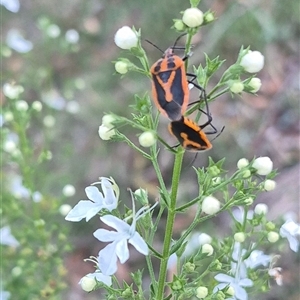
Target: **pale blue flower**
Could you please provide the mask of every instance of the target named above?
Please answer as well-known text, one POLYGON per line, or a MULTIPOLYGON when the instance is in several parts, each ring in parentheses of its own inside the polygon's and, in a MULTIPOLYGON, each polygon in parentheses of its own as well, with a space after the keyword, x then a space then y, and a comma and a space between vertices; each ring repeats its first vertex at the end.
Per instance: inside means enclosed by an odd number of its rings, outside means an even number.
POLYGON ((149 250, 147 244, 136 230, 136 224, 137 220, 143 216, 155 207, 155 205, 148 209, 146 207, 142 207, 135 215, 135 211, 134 200, 133 203, 133 211, 132 224, 130 225, 126 222, 114 216, 110 215, 106 215, 100 218, 102 222, 111 227, 117 231, 112 231, 104 229, 99 229, 94 232, 94 236, 101 242, 112 242, 108 245, 99 252, 98 259, 98 265, 103 274, 108 275, 114 274, 117 270, 117 259, 119 259, 121 264, 125 263, 129 258, 129 254, 128 243, 134 246, 138 252, 144 255, 148 255, 149 250))
MULTIPOLYGON (((237 222, 241 223, 242 224, 244 220, 244 217, 245 211, 243 207, 238 207, 232 211, 233 216, 237 222)), ((249 210, 247 213, 247 220, 252 220, 253 218, 253 210, 249 210)))
POLYGON ((264 252, 259 250, 253 250, 248 258, 244 260, 246 267, 253 269, 261 265, 265 267, 271 262, 271 256, 264 254, 264 252))
POLYGON ((292 251, 297 252, 299 248, 299 241, 296 236, 300 236, 300 225, 294 222, 293 220, 289 219, 282 225, 280 229, 280 233, 281 237, 283 237, 287 238, 290 247, 292 251))
POLYGON ((100 192, 96 186, 88 186, 85 190, 87 197, 91 200, 80 200, 78 204, 71 210, 65 218, 68 222, 69 221, 77 222, 85 218, 87 222, 100 211, 103 209, 108 209, 106 210, 111 211, 117 207, 118 203, 118 198, 119 194, 117 186, 113 180, 105 177, 101 177, 100 180, 102 190, 103 194, 100 192))
POLYGON ((20 245, 19 243, 11 233, 10 227, 9 226, 5 226, 0 229, 0 244, 9 246, 14 247, 16 247, 20 245))
POLYGON ((2 5, 8 10, 14 13, 17 13, 19 11, 20 7, 20 5, 19 0, 0 0, 0 5, 2 5))
POLYGON ((0 290, 0 300, 6 300, 10 299, 11 294, 9 293, 11 292, 0 290))
POLYGON ((20 53, 26 53, 32 50, 33 46, 33 44, 29 41, 25 39, 17 29, 10 29, 7 34, 6 41, 7 45, 12 49, 20 53))
POLYGON ((219 282, 221 283, 214 287, 213 291, 215 294, 218 290, 222 290, 227 287, 230 286, 234 289, 235 293, 233 297, 230 299, 246 300, 248 299, 248 295, 246 289, 245 291, 244 287, 249 287, 253 286, 253 281, 247 278, 239 279, 237 279, 228 275, 224 274, 217 274, 214 278, 219 282))

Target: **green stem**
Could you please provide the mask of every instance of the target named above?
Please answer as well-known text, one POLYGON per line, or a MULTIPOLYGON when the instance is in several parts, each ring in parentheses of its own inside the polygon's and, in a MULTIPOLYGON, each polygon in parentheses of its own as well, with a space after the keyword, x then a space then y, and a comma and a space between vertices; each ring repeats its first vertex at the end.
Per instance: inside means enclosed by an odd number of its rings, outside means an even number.
POLYGON ((172 188, 171 192, 166 226, 164 243, 163 248, 162 255, 163 257, 161 261, 159 273, 158 286, 158 292, 157 290, 156 300, 163 300, 163 298, 167 272, 167 265, 172 238, 172 234, 173 228, 176 212, 176 201, 182 164, 184 152, 183 150, 176 152, 175 158, 172 181, 172 188))

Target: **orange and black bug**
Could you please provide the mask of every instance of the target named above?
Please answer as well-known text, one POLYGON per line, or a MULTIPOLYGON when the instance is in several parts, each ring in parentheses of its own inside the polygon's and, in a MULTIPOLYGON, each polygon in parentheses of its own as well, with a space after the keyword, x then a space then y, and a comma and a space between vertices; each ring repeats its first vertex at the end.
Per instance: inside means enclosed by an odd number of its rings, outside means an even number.
MULTIPOLYGON (((188 105, 189 97, 189 89, 188 84, 193 81, 195 77, 190 81, 186 78, 191 74, 186 74, 184 61, 189 57, 180 58, 179 56, 175 55, 173 51, 177 42, 185 33, 176 39, 174 46, 169 48, 164 52, 163 57, 153 64, 150 70, 152 77, 152 95, 155 103, 159 111, 165 116, 174 121, 176 120, 180 120, 182 115, 184 115, 188 105)), ((161 51, 157 46, 148 41, 146 41, 154 46, 161 51)))

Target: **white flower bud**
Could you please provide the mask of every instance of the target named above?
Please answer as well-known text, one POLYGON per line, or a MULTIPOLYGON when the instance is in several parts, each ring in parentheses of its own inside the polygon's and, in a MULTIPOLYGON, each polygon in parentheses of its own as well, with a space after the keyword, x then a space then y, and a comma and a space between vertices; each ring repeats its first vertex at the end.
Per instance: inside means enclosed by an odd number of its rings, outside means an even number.
POLYGON ((65 217, 71 210, 73 208, 68 204, 64 204, 60 206, 59 211, 60 214, 65 217))
POLYGON ((17 147, 15 142, 11 140, 8 140, 4 142, 3 147, 4 151, 8 153, 13 153, 17 148, 17 147))
POLYGON ((82 289, 87 292, 91 292, 95 287, 97 283, 95 279, 92 277, 85 276, 80 280, 79 284, 80 284, 82 289))
POLYGON ((48 115, 44 117, 43 122, 43 123, 46 127, 51 128, 55 125, 56 121, 56 120, 52 115, 48 115))
POLYGON ((116 133, 115 129, 114 129, 111 127, 107 127, 106 125, 102 124, 99 128, 98 133, 101 139, 104 140, 110 140, 112 136, 114 136, 116 133))
POLYGON ((246 71, 250 73, 256 73, 260 71, 263 68, 264 64, 264 56, 258 51, 251 51, 249 50, 247 54, 242 57, 240 64, 245 70, 246 71))
POLYGON ((56 38, 60 35, 61 31, 58 25, 54 24, 52 24, 48 26, 46 31, 47 35, 51 38, 56 38))
POLYGON ((126 62, 122 61, 117 61, 115 64, 115 68, 116 72, 118 72, 120 74, 126 74, 128 71, 128 64, 126 62))
POLYGON ((244 89, 244 84, 242 82, 238 81, 234 82, 233 82, 230 87, 230 91, 235 94, 237 94, 241 93, 244 89))
POLYGON ((4 113, 3 117, 6 123, 7 122, 11 122, 14 118, 13 113, 10 111, 8 111, 4 113))
POLYGON ((71 44, 75 44, 78 43, 79 39, 79 34, 75 29, 71 29, 67 31, 66 30, 65 37, 66 41, 71 44))
POLYGON ((196 297, 200 299, 201 299, 205 298, 208 294, 208 289, 206 288, 207 287, 201 286, 197 288, 196 291, 196 297))
POLYGON ((214 248, 209 244, 205 244, 203 245, 202 246, 201 251, 203 254, 207 254, 207 256, 211 256, 213 254, 214 250, 214 248))
POLYGON ((276 182, 273 180, 266 180, 264 184, 264 189, 267 191, 271 191, 275 189, 276 187, 276 182))
POLYGON ((182 18, 183 23, 187 25, 188 27, 192 28, 200 26, 203 22, 203 12, 197 8, 189 8, 184 11, 182 18))
POLYGON ((142 147, 149 147, 153 146, 156 142, 156 138, 153 132, 151 131, 145 131, 147 132, 143 132, 139 137, 139 142, 142 147))
POLYGON ((78 102, 73 100, 72 101, 68 101, 66 104, 66 108, 65 108, 67 112, 73 114, 77 114, 79 112, 80 108, 80 106, 78 102))
POLYGON ((206 196, 208 197, 205 197, 202 203, 202 211, 207 214, 210 215, 214 214, 220 210, 220 203, 216 198, 211 196, 206 196))
POLYGON ((109 114, 105 115, 104 115, 102 119, 102 124, 109 128, 113 128, 115 126, 112 124, 116 119, 113 115, 109 114))
POLYGON ((242 232, 238 232, 234 234, 234 239, 236 242, 243 243, 245 241, 245 237, 246 238, 244 233, 242 232))
POLYGON ((18 100, 15 104, 17 110, 23 112, 27 111, 28 109, 28 103, 24 100, 18 100))
POLYGON ((252 93, 256 93, 261 87, 262 84, 260 78, 255 77, 251 79, 248 84, 252 89, 251 91, 252 93))
POLYGON ((64 186, 62 192, 65 197, 70 197, 74 196, 76 191, 74 186, 70 184, 68 184, 64 186))
POLYGON ((200 245, 209 244, 211 244, 212 240, 212 237, 209 235, 205 233, 201 233, 198 238, 199 242, 200 245))
POLYGON ((277 232, 271 231, 270 231, 267 236, 268 240, 270 243, 274 243, 277 242, 279 238, 279 234, 277 232))
POLYGON ((32 109, 33 109, 38 112, 40 112, 42 109, 42 103, 39 101, 34 101, 32 104, 32 109))
POLYGON ((268 206, 266 204, 262 203, 256 205, 254 210, 255 214, 259 215, 264 214, 262 215, 266 215, 268 211, 268 206))
POLYGON ((14 99, 18 97, 24 90, 24 88, 22 86, 18 85, 14 85, 9 83, 5 83, 3 86, 3 92, 5 96, 11 99, 14 99))
POLYGON ((260 157, 256 159, 255 159, 252 166, 254 168, 257 170, 257 174, 262 175, 267 175, 272 171, 273 167, 273 163, 269 157, 260 157))
POLYGON ((115 35, 114 40, 116 45, 122 49, 130 49, 137 46, 138 44, 138 37, 136 33, 128 26, 124 26, 118 30, 115 35))
POLYGON ((245 158, 241 158, 243 159, 239 159, 238 163, 237 161, 237 166, 239 170, 240 170, 248 166, 249 165, 249 161, 245 158))

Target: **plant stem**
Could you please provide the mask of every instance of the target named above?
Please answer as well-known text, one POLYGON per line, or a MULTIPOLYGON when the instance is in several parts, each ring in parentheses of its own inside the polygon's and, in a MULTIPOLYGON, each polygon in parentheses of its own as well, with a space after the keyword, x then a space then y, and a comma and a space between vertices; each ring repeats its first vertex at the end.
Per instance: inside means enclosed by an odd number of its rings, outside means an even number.
POLYGON ((172 234, 173 228, 176 212, 176 202, 180 176, 184 152, 183 150, 179 151, 175 154, 175 159, 173 171, 172 184, 172 188, 171 192, 166 226, 164 243, 163 248, 162 255, 163 257, 161 261, 159 273, 158 285, 158 289, 156 297, 156 300, 163 300, 165 284, 167 272, 167 266, 172 238, 172 234))

